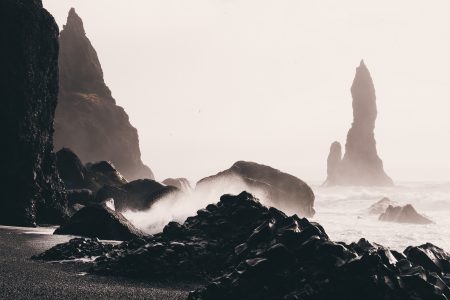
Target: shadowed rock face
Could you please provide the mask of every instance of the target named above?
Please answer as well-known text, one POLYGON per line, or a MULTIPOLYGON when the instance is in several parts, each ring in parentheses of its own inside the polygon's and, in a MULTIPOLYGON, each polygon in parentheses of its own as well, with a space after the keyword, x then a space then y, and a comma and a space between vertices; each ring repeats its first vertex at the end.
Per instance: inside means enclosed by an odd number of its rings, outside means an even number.
POLYGON ((67 146, 76 152, 83 162, 110 160, 129 181, 140 178, 154 178, 152 171, 142 163, 137 130, 131 125, 128 116, 122 107, 116 105, 115 100, 111 97, 111 92, 104 82, 102 69, 96 52, 86 35, 82 21, 75 11, 71 9, 65 26, 60 35, 59 69, 60 73, 59 78, 60 85, 59 100, 56 112, 55 127, 55 150, 67 146))
POLYGON ((2 168, 0 175, 0 187, 2 194, 0 201, 0 223, 9 225, 32 226, 38 223, 60 223, 67 215, 67 202, 63 185, 57 174, 53 149, 53 120, 57 101, 58 87, 58 28, 52 16, 43 8, 40 0, 1 0, 0 5, 0 35, 2 40, 0 50, 1 97, 0 124, 2 141, 0 161, 2 168))
POLYGON ((330 150, 330 154, 328 160, 328 176, 325 185, 351 185, 374 186, 386 186, 393 185, 393 181, 384 171, 382 162, 377 153, 375 137, 374 136, 375 123, 377 116, 376 97, 373 82, 370 73, 362 60, 360 65, 356 70, 356 74, 351 89, 353 100, 352 104, 353 108, 353 123, 347 135, 347 141, 345 147, 345 153, 341 162, 339 143, 334 142, 330 150))
POLYGON ((389 205, 384 213, 380 215, 379 220, 384 221, 401 223, 424 224, 428 224, 433 223, 431 220, 420 214, 416 211, 412 205, 408 204, 404 206, 395 206, 389 205))
POLYGON ((137 229, 120 213, 116 212, 105 204, 94 204, 83 208, 74 214, 67 223, 58 228, 55 232, 55 234, 62 234, 79 235, 89 237, 94 237, 109 240, 120 240, 124 241, 139 237, 143 237, 144 233, 137 229))
POLYGON ((263 200, 268 200, 272 204, 281 209, 292 210, 303 216, 312 217, 315 212, 313 207, 315 197, 311 188, 304 182, 296 177, 268 166, 252 162, 238 161, 230 168, 215 175, 203 179, 198 182, 194 191, 206 194, 210 191, 213 193, 206 197, 215 197, 214 193, 238 193, 244 190, 253 193, 263 200))

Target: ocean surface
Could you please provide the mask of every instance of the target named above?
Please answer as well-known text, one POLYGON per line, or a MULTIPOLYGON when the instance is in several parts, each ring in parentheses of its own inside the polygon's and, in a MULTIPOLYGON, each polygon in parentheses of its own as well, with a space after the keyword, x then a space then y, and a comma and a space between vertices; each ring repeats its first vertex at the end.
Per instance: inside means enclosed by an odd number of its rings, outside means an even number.
MULTIPOLYGON (((315 194, 315 216, 308 219, 320 223, 333 241, 342 241, 348 243, 357 241, 363 237, 372 242, 378 243, 396 250, 403 251, 406 247, 411 245, 415 246, 430 242, 450 252, 450 183, 397 183, 396 187, 321 187, 320 185, 310 184, 315 194), (405 224, 378 221, 378 215, 370 215, 367 208, 386 196, 399 205, 412 204, 417 211, 430 219, 435 223, 427 225, 405 224)), ((210 203, 217 203, 221 195, 225 193, 238 194, 243 190, 241 185, 234 186, 226 184, 211 195, 198 195, 194 194, 177 198, 171 198, 163 199, 154 204, 150 210, 143 212, 124 211, 124 216, 140 229, 152 234, 162 231, 163 227, 170 221, 184 222, 187 217, 195 215, 198 209, 204 208, 210 203)), ((256 191, 251 191, 260 199, 263 204, 270 206, 270 201, 266 201, 258 195, 256 191)), ((292 215, 296 211, 285 211, 287 215, 292 215)))
POLYGON ((396 250, 403 250, 410 245, 419 245, 430 242, 450 252, 450 183, 397 183, 396 187, 374 187, 370 188, 364 187, 328 187, 312 186, 316 196, 315 204, 316 214, 311 220, 320 223, 332 240, 348 242, 357 241, 363 237, 372 242, 378 243, 396 250), (368 208, 383 197, 387 197, 401 205, 412 204, 418 212, 430 218, 435 224, 426 225, 404 224, 378 221, 378 215, 372 215, 368 213, 368 208))

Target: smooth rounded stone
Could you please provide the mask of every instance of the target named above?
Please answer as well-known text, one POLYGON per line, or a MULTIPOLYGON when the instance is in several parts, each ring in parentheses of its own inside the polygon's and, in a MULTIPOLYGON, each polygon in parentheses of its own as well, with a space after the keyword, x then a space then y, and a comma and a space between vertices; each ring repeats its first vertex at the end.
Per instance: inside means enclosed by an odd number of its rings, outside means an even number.
POLYGON ((133 238, 145 236, 145 234, 136 228, 126 219, 119 213, 102 204, 94 204, 83 208, 74 214, 69 220, 69 221, 55 230, 54 234, 64 234, 77 235, 89 237, 95 237, 107 240, 121 240, 125 241, 133 238))
POLYGON ((382 221, 402 223, 423 224, 430 224, 434 222, 422 215, 417 212, 412 205, 408 204, 402 207, 400 206, 395 206, 389 205, 385 212, 379 216, 379 220, 382 221))
POLYGON ((156 181, 149 179, 141 179, 133 181, 121 186, 121 189, 125 190, 127 194, 126 200, 118 206, 118 210, 146 210, 150 208, 152 204, 161 199, 169 196, 173 193, 180 192, 177 188, 170 186, 166 186, 156 181))
POLYGON ((397 202, 393 201, 386 197, 385 197, 373 204, 368 208, 368 213, 370 214, 374 214, 379 215, 384 213, 389 206, 396 206, 398 205, 397 202))
POLYGON ((299 212, 303 216, 311 217, 315 214, 314 207, 314 202, 315 196, 310 186, 300 179, 294 176, 271 167, 253 162, 243 161, 238 161, 228 169, 211 176, 202 179, 196 183, 195 191, 201 194, 215 196, 216 191, 222 191, 221 194, 230 193, 238 193, 242 191, 247 191, 254 194, 271 203, 278 208, 299 212))

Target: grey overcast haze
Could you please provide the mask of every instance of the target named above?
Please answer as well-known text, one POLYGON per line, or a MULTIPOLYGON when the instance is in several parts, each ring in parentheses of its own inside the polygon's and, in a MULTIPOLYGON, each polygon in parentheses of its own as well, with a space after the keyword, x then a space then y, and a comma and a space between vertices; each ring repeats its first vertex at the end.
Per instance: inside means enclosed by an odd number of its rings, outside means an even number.
POLYGON ((335 139, 344 144, 352 119, 350 87, 360 60, 364 60, 371 73, 377 94, 378 116, 375 132, 378 151, 386 171, 394 181, 450 181, 450 0, 415 1, 407 0, 388 1, 334 0, 309 1, 221 0, 135 0, 129 1, 107 0, 44 0, 44 5, 54 16, 61 29, 72 6, 83 20, 86 32, 100 58, 106 82, 118 104, 125 108, 133 125, 138 129, 143 161, 154 171, 157 181, 169 177, 186 177, 194 181, 229 167, 237 160, 249 160, 269 165, 311 182, 320 182, 326 178, 326 161, 330 145, 335 139))

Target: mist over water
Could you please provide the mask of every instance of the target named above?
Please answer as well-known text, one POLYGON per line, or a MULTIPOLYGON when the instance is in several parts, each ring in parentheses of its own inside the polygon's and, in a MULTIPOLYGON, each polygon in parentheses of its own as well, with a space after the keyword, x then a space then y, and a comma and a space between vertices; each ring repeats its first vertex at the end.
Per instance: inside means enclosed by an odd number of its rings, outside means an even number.
POLYGON ((173 193, 168 195, 154 203, 148 211, 126 211, 122 214, 137 227, 147 233, 154 234, 162 231, 165 225, 171 221, 175 221, 181 223, 185 221, 187 217, 196 215, 197 210, 205 208, 209 204, 219 202, 221 196, 225 194, 238 194, 245 190, 252 193, 256 197, 266 206, 273 206, 273 205, 266 192, 254 187, 249 187, 241 178, 234 176, 229 176, 221 180, 215 180, 213 188, 211 184, 206 188, 202 188, 195 190, 190 193, 173 193))
POLYGON ((319 222, 325 229, 330 238, 337 241, 352 242, 364 237, 371 242, 375 242, 394 249, 403 251, 407 246, 424 244, 430 242, 450 252, 450 202, 450 183, 399 183, 393 187, 326 187, 312 186, 316 196, 315 206, 316 214, 311 220, 319 222), (404 224, 378 221, 378 215, 372 215, 368 214, 368 208, 383 197, 387 197, 401 205, 412 204, 420 214, 427 216, 436 223, 427 225, 404 224))
MULTIPOLYGON (((450 252, 450 217, 450 183, 401 183, 393 187, 321 187, 317 184, 312 186, 316 196, 315 205, 316 213, 314 217, 308 219, 321 223, 332 240, 350 243, 355 242, 362 238, 401 251, 411 245, 418 245, 430 242, 450 252), (412 204, 420 214, 427 216, 436 223, 427 225, 404 224, 378 221, 378 215, 372 215, 368 213, 368 208, 383 197, 387 197, 401 205, 412 204)), ((149 210, 142 212, 127 211, 123 214, 136 226, 148 233, 154 234, 160 232, 168 222, 173 221, 183 223, 187 217, 195 215, 198 210, 204 208, 211 203, 217 203, 222 194, 237 194, 245 189, 249 191, 250 187, 244 188, 245 182, 234 179, 217 185, 214 190, 198 191, 187 194, 171 194, 154 204, 149 210)), ((265 206, 274 206, 262 191, 252 190, 253 194, 259 198, 265 206)), ((286 214, 291 215, 297 212, 284 210, 286 214)))

